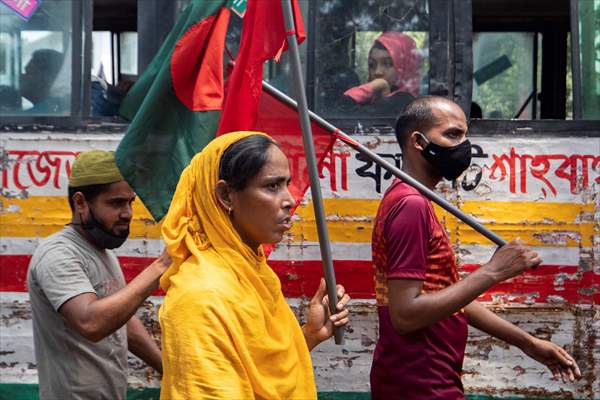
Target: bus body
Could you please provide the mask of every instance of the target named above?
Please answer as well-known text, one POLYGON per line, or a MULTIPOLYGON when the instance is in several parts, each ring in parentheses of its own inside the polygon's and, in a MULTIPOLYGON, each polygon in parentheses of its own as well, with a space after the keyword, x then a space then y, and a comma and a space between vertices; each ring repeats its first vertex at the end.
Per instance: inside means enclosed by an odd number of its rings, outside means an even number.
MULTIPOLYGON (((368 79, 368 50, 382 31, 402 32, 414 42, 419 61, 415 93, 448 96, 456 100, 468 114, 482 113, 470 121, 473 163, 456 182, 442 181, 436 190, 462 210, 471 214, 506 240, 519 238, 539 252, 545 262, 539 268, 497 285, 479 298, 486 306, 539 338, 551 340, 567 349, 579 363, 584 377, 574 385, 551 380, 550 370, 526 357, 521 351, 471 328, 465 357, 463 381, 468 398, 600 399, 600 120, 600 62, 595 47, 600 41, 600 0, 542 2, 507 0, 318 0, 301 2, 308 38, 301 48, 310 108, 395 165, 401 167, 401 153, 392 128, 398 109, 357 108, 338 101, 347 89, 368 79)), ((187 1, 45 0, 28 20, 0 3, 0 88, 19 89, 19 78, 36 49, 51 48, 63 54, 65 61, 57 77, 68 101, 64 109, 31 112, 37 106, 23 95, 16 109, 0 104, 2 170, 0 262, 0 398, 35 398, 37 378, 26 279, 28 261, 38 242, 70 221, 66 190, 71 166, 78 152, 93 149, 115 150, 127 128, 127 122, 117 117, 113 101, 123 94, 119 90, 143 71, 187 1)), ((346 344, 323 343, 312 352, 316 380, 321 398, 369 398, 369 370, 378 332, 371 253, 372 223, 382 196, 393 179, 392 175, 339 141, 322 165, 321 184, 337 279, 351 293, 351 322, 345 333, 346 344)), ((323 272, 311 200, 308 194, 296 211, 292 230, 270 255, 270 264, 279 276, 285 296, 300 320, 323 272)), ((160 228, 140 201, 136 199, 130 238, 116 253, 129 280, 161 253, 160 228)), ((489 260, 496 246, 437 206, 436 211, 454 246, 463 276, 489 260)), ((137 359, 130 357, 130 385, 140 398, 156 395, 160 377, 137 359)), ((279 64, 267 64, 264 79, 293 96, 286 55, 279 64)), ((156 339, 160 340, 157 312, 163 297, 158 291, 137 312, 156 339)), ((234 53, 242 21, 232 15, 230 45, 234 53)))

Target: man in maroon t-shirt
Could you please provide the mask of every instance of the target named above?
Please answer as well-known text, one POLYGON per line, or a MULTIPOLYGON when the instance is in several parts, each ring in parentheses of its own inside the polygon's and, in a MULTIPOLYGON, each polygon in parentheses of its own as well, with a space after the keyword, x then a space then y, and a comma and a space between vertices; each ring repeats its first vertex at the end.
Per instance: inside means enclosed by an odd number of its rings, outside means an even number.
MULTIPOLYGON (((540 257, 517 240, 500 248, 489 262, 462 280, 458 278, 455 256, 446 233, 435 214, 431 202, 415 189, 397 179, 387 191, 380 205, 374 226, 372 246, 379 320, 379 338, 375 349, 371 374, 372 399, 437 399, 452 400, 465 398, 461 381, 462 364, 467 338, 467 324, 518 347, 529 356, 549 367, 555 378, 572 381, 581 376, 577 363, 566 351, 553 343, 535 338, 514 325, 500 318, 476 301, 477 297, 496 283, 508 279, 540 264, 540 257)), ((455 180, 470 164, 471 145, 466 139, 467 124, 465 115, 457 104, 444 97, 421 97, 408 104, 396 123, 396 135, 402 150, 403 170, 431 189, 443 178, 455 180)))

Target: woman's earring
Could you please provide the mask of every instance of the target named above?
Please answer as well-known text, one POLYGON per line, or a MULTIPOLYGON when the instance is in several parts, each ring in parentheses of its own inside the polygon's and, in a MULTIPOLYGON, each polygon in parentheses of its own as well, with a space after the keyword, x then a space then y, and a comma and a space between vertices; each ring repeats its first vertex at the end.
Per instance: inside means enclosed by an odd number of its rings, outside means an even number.
POLYGON ((228 215, 231 216, 232 210, 232 209, 230 206, 228 209, 228 215))

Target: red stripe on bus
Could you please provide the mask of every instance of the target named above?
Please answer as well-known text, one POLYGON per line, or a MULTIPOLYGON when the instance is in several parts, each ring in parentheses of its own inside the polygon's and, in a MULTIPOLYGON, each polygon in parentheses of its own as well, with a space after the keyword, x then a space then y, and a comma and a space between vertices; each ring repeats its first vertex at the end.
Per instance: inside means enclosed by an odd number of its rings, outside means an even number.
MULTIPOLYGON (((496 285, 479 298, 483 301, 516 302, 526 304, 530 303, 583 304, 600 303, 600 275, 592 271, 580 272, 578 266, 544 265, 508 281, 496 285)), ((269 263, 281 279, 283 291, 286 297, 311 297, 316 289, 322 274, 322 265, 320 261, 270 261, 269 263)), ((343 285, 354 299, 374 299, 374 287, 371 261, 334 260, 337 282, 343 285)), ((27 268, 31 255, 0 255, 0 292, 25 292, 27 268)), ((141 257, 119 257, 126 280, 130 281, 145 267, 152 262, 155 258, 141 257)), ((475 270, 479 265, 468 264, 463 266, 463 270, 469 272, 475 270)))

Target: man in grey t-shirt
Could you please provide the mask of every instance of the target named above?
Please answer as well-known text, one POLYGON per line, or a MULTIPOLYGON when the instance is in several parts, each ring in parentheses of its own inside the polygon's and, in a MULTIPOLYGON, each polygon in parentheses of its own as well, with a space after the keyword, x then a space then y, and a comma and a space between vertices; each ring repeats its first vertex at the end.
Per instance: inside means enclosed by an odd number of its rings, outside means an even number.
POLYGON ((134 313, 140 305, 158 286, 158 280, 170 263, 170 258, 164 254, 126 285, 117 258, 111 250, 121 245, 127 238, 132 215, 131 207, 135 194, 119 173, 112 152, 91 151, 82 154, 75 160, 69 182, 69 201, 72 211, 72 222, 59 232, 47 238, 38 246, 30 262, 27 281, 31 301, 35 351, 38 369, 40 396, 42 400, 96 399, 109 400, 125 399, 127 387, 127 350, 131 352, 162 373, 160 350, 134 313))

